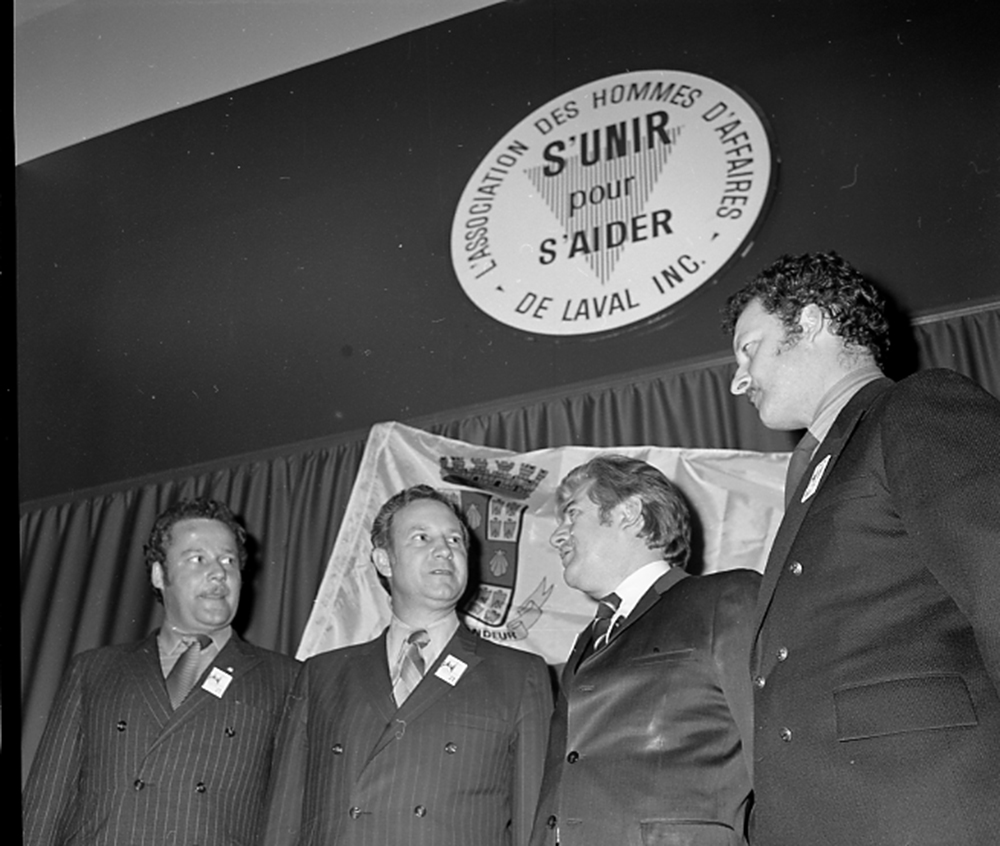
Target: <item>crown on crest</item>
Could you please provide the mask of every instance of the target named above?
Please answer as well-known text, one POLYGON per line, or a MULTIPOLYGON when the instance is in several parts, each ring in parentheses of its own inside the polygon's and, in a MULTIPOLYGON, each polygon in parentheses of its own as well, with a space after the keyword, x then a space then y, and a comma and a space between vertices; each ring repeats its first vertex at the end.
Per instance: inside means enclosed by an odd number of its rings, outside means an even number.
POLYGON ((527 499, 547 475, 548 471, 529 463, 520 463, 508 460, 457 456, 439 456, 442 480, 451 483, 471 487, 516 499, 527 499))

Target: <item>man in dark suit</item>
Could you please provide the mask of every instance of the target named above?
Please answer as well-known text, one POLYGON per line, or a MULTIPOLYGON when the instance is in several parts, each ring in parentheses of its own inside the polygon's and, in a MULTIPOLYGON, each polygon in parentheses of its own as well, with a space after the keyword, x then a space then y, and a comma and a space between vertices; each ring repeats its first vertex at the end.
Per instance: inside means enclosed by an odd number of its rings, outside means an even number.
POLYGON ((211 500, 184 500, 158 516, 144 553, 152 584, 164 606, 163 627, 138 643, 100 648, 76 656, 60 689, 29 776, 24 795, 24 843, 33 846, 136 846, 252 844, 258 839, 277 730, 299 667, 293 659, 245 643, 230 628, 238 607, 245 554, 245 533, 225 505, 211 500))
POLYGON ((459 622, 455 609, 467 586, 467 530, 448 498, 426 485, 418 485, 395 495, 382 507, 372 526, 372 561, 391 594, 393 616, 387 629, 375 640, 311 657, 306 663, 295 692, 295 702, 282 736, 283 756, 277 779, 266 843, 311 846, 522 846, 526 844, 538 795, 551 708, 551 684, 542 658, 482 640, 459 622))
POLYGON ((858 271, 834 253, 782 257, 728 301, 726 327, 733 332, 737 366, 732 392, 747 396, 770 429, 808 429, 790 465, 786 512, 769 556, 756 611, 752 671, 755 687, 755 803, 751 828, 752 840, 765 846, 983 846, 1000 840, 1000 402, 970 381, 945 369, 921 372, 895 384, 878 367, 888 332, 879 295, 858 271))
POLYGON ((751 732, 751 689, 747 668, 750 624, 760 576, 747 569, 699 577, 685 574, 690 550, 690 515, 681 493, 658 469, 641 460, 603 454, 569 472, 556 493, 560 523, 550 542, 560 551, 566 583, 599 601, 595 622, 581 633, 567 661, 552 723, 543 786, 532 839, 533 845, 602 846, 609 844, 670 844, 674 846, 735 846, 744 843, 745 817, 751 797, 751 772, 743 747, 751 732))

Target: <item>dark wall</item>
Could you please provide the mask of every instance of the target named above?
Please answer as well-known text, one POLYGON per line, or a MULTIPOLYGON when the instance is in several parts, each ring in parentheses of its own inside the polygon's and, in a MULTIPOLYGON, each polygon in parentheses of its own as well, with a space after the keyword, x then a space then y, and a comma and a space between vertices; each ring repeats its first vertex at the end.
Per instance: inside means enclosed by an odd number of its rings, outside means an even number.
POLYGON ((883 286, 904 313, 936 311, 997 295, 1000 286, 997 52, 987 3, 747 0, 524 0, 505 3, 171 113, 28 163, 17 170, 20 493, 23 501, 253 451, 576 382, 724 352, 729 342, 717 329, 722 301, 751 273, 781 253, 836 248, 883 286), (771 123, 780 157, 776 198, 750 254, 654 325, 596 341, 532 338, 493 321, 465 299, 450 264, 449 231, 456 203, 473 169, 505 132, 538 106, 592 79, 647 68, 678 69, 711 76, 752 96, 771 123))

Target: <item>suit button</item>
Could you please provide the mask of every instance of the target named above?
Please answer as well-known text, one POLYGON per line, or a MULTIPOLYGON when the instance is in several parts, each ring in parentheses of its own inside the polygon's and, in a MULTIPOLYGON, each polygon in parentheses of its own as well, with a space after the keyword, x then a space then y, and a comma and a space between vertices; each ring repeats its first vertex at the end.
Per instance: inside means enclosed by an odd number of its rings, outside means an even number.
POLYGON ((195 788, 196 792, 201 793, 205 793, 207 789, 204 782, 198 782, 195 788))
POLYGON ((567 756, 567 762, 572 765, 578 761, 580 756, 578 752, 574 750, 570 752, 567 756))
POLYGON ((803 567, 801 563, 793 560, 789 566, 789 571, 792 575, 799 576, 803 573, 803 567))
POLYGON ((449 742, 445 744, 444 750, 448 754, 455 754, 457 751, 457 745, 453 742, 449 742))
POLYGON ((116 727, 119 732, 124 732, 127 726, 127 722, 125 720, 121 720, 117 722, 116 727))
POLYGON ((427 815, 427 811, 424 805, 419 805, 414 808, 414 814, 419 817, 423 817, 427 815))
POLYGON ((787 660, 788 655, 788 648, 782 647, 777 650, 776 657, 779 662, 787 660))
POLYGON ((783 742, 790 742, 792 738, 792 732, 789 728, 785 727, 779 731, 779 736, 783 742))
POLYGON ((766 680, 762 675, 758 675, 753 678, 753 683, 756 688, 760 689, 765 688, 766 680))
POLYGON ((349 816, 353 819, 358 819, 362 812, 360 808, 356 806, 352 806, 349 811, 349 816))
POLYGON ((344 751, 343 745, 339 743, 332 745, 331 751, 332 751, 334 755, 342 755, 344 751))
POLYGON ((224 731, 226 737, 231 738, 235 737, 236 731, 231 727, 226 727, 224 731))
POLYGON ((136 779, 133 784, 134 789, 137 791, 141 791, 146 786, 142 779, 136 779))
POLYGON ((550 815, 546 822, 547 827, 551 829, 555 828, 557 824, 557 817, 554 815, 550 815))

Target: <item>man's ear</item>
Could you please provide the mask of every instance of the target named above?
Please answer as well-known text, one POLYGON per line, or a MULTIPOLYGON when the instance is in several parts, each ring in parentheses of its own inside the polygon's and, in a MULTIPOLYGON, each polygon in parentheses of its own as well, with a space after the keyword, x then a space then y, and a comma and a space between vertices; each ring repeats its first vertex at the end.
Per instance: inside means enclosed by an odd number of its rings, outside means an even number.
POLYGON ((161 591, 164 589, 165 577, 163 566, 160 562, 155 562, 151 565, 150 574, 151 582, 154 588, 161 591))
POLYGON ((633 495, 623 500, 620 504, 621 523, 623 527, 636 528, 637 532, 643 528, 642 507, 642 502, 639 497, 633 495))
POLYGON ((392 572, 390 556, 385 548, 375 548, 372 552, 371 559, 378 573, 387 579, 391 579, 392 572))
POLYGON ((829 318, 820 306, 814 303, 806 304, 801 310, 798 320, 801 331, 800 340, 813 341, 822 333, 824 329, 829 329, 829 318))

